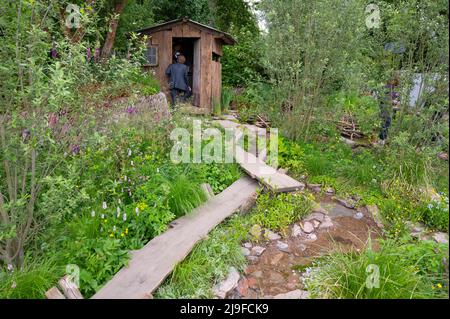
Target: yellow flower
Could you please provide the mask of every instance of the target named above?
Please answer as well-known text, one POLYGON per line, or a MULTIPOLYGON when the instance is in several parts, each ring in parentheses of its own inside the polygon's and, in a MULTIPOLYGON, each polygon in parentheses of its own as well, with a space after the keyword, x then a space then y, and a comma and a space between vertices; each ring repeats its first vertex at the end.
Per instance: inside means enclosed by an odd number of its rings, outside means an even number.
POLYGON ((112 232, 110 235, 111 238, 115 236, 114 235, 112 232))
POLYGON ((438 282, 437 286, 440 290, 442 287, 443 286, 439 283, 438 282))
POLYGON ((123 233, 121 233, 121 237, 124 237, 126 235, 123 233))
POLYGON ((125 233, 126 234, 128 234, 128 228, 126 228, 125 233))

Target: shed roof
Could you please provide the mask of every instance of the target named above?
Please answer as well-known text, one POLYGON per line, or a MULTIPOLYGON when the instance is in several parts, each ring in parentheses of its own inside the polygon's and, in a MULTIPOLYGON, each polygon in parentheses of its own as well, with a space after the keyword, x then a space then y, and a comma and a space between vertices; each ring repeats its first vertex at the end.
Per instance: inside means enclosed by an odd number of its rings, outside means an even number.
POLYGON ((233 45, 237 43, 235 39, 229 34, 209 26, 200 23, 192 20, 186 17, 182 18, 170 21, 150 27, 144 28, 136 31, 136 33, 143 34, 149 34, 169 29, 174 26, 181 24, 189 24, 199 29, 205 29, 215 34, 221 38, 226 44, 233 45))

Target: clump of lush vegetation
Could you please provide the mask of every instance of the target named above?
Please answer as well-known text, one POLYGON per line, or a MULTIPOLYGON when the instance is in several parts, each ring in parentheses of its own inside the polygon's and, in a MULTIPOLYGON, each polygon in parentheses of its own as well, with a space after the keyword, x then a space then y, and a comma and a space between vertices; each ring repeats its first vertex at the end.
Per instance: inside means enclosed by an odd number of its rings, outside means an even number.
POLYGON ((431 242, 423 242, 415 244, 401 244, 390 241, 382 242, 380 250, 373 250, 370 245, 362 253, 352 252, 343 253, 338 251, 322 258, 314 263, 315 268, 311 270, 306 280, 307 288, 314 298, 363 299, 401 299, 424 298, 447 298, 448 280, 445 267, 445 258, 448 258, 448 245, 441 245, 431 242))
POLYGON ((313 199, 302 194, 298 193, 290 194, 292 193, 284 194, 284 193, 274 196, 269 193, 265 194, 260 194, 257 199, 255 208, 250 219, 252 223, 271 230, 281 232, 282 234, 286 234, 289 226, 307 215, 311 210, 313 206, 313 199))

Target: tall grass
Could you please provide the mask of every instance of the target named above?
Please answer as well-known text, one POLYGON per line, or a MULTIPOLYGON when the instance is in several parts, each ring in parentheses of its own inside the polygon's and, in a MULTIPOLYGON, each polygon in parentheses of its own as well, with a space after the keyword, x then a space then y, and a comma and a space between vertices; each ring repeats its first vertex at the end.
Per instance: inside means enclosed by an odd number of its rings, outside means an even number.
POLYGON ((420 251, 417 255, 417 248, 411 245, 405 247, 393 242, 386 242, 379 251, 373 250, 369 245, 362 253, 338 251, 319 260, 306 282, 307 287, 313 297, 319 298, 346 299, 402 299, 425 298, 438 298, 446 295, 442 285, 434 287, 433 278, 429 277, 431 269, 424 269, 424 264, 429 266, 442 263, 440 254, 434 252, 433 247, 425 251, 420 251), (379 280, 377 285, 371 287, 367 285, 367 281, 375 283, 373 275, 375 275, 374 269, 379 269, 379 280), (408 248, 414 252, 408 254, 408 248), (422 263, 425 258, 426 262, 422 263))
POLYGON ((27 263, 27 259, 23 268, 21 269, 16 269, 11 272, 6 270, 0 272, 0 299, 40 299, 45 298, 45 293, 59 278, 62 274, 62 271, 56 267, 54 262, 49 260, 45 260, 39 263, 35 262, 31 263, 27 263))
POLYGON ((179 217, 188 213, 205 201, 207 197, 204 191, 200 188, 198 184, 193 181, 183 174, 177 176, 174 180, 168 181, 169 193, 168 203, 171 210, 177 217, 179 217))
POLYGON ((222 90, 221 99, 221 103, 222 111, 226 112, 227 111, 229 110, 232 100, 233 102, 234 97, 234 93, 232 89, 230 88, 224 87, 222 90))

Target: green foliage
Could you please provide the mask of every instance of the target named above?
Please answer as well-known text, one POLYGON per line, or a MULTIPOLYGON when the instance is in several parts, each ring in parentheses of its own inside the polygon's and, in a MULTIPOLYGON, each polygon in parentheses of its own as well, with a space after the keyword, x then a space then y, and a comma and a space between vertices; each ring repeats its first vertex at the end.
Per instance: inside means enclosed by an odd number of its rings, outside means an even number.
POLYGON ((435 275, 442 275, 444 268, 442 260, 446 253, 445 248, 431 243, 420 243, 412 245, 405 245, 399 246, 396 242, 386 241, 379 250, 373 250, 370 246, 360 253, 351 252, 349 253, 337 252, 325 257, 318 261, 307 280, 306 285, 309 292, 315 297, 323 298, 380 299, 444 298, 446 294, 443 282, 439 282, 440 288, 435 288, 435 275), (367 286, 367 282, 372 283, 377 282, 372 278, 379 269, 379 285, 372 288, 367 286))
POLYGON ((237 30, 232 30, 232 33, 238 42, 235 46, 227 46, 223 47, 224 53, 222 60, 222 71, 223 83, 228 86, 239 87, 247 85, 257 81, 264 72, 262 65, 259 47, 260 36, 259 32, 253 28, 242 27, 244 28, 237 30))
POLYGON ((62 273, 53 260, 43 260, 40 262, 32 262, 27 258, 24 264, 24 268, 20 271, 16 270, 10 271, 6 269, 6 267, 0 270, 0 299, 20 299, 24 298, 35 299, 45 299, 45 292, 53 285, 52 283, 58 280, 62 273))
POLYGON ((153 9, 155 21, 160 22, 165 22, 177 19, 183 17, 187 17, 195 21, 206 24, 210 24, 212 19, 212 15, 208 0, 152 0, 153 4, 152 9, 153 9))
POLYGON ((270 229, 274 231, 279 231, 284 234, 287 234, 288 226, 305 216, 312 210, 312 203, 311 198, 305 196, 305 195, 296 193, 290 194, 292 193, 275 195, 268 193, 266 194, 260 194, 257 200, 255 208, 250 219, 252 224, 257 224, 262 227, 270 229))
POLYGON ((224 279, 228 275, 229 267, 232 266, 242 270, 245 264, 245 257, 242 255, 240 243, 248 237, 248 218, 244 216, 233 216, 228 221, 211 232, 207 239, 196 245, 188 257, 181 263, 176 266, 172 274, 166 281, 157 291, 155 297, 160 298, 212 298, 212 287, 214 283, 224 279))
POLYGON ((448 196, 442 198, 439 200, 434 200, 428 203, 429 204, 424 203, 419 209, 421 210, 422 214, 421 218, 428 227, 441 231, 448 232, 449 228, 449 209, 448 196))
POLYGON ((183 215, 191 211, 202 203, 206 200, 206 194, 199 186, 195 184, 189 179, 184 175, 177 175, 174 181, 169 181, 167 186, 169 190, 168 204, 172 212, 178 217, 183 215))
POLYGON ((221 109, 226 112, 228 111, 234 98, 234 93, 232 89, 228 87, 224 87, 222 88, 221 99, 221 109))

